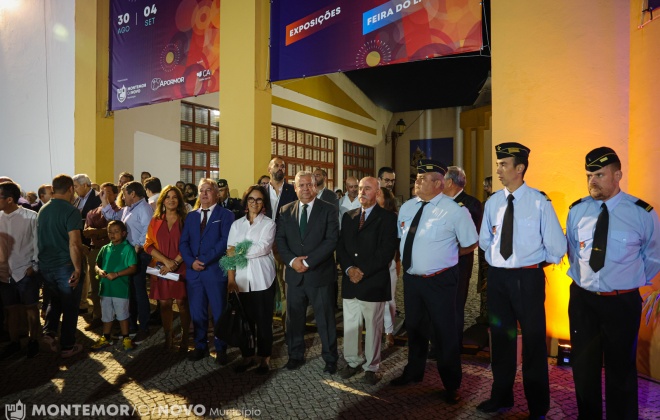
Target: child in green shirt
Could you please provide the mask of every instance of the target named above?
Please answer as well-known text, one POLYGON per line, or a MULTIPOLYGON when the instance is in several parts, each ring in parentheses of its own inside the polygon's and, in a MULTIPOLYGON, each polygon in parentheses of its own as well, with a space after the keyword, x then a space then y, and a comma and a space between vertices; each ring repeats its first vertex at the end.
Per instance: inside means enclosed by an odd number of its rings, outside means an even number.
POLYGON ((127 229, 124 223, 120 221, 112 221, 107 225, 108 235, 111 242, 100 249, 96 262, 96 272, 100 280, 100 295, 103 326, 103 334, 99 340, 91 346, 91 351, 98 351, 112 345, 111 334, 112 321, 116 318, 119 322, 123 339, 123 346, 126 351, 134 349, 129 334, 129 308, 130 276, 137 272, 137 255, 134 248, 126 241, 127 229))

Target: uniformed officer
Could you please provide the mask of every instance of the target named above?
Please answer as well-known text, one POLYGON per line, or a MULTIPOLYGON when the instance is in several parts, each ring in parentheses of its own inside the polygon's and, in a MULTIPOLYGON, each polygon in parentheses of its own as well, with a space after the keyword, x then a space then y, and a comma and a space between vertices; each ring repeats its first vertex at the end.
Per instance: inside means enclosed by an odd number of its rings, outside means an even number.
POLYGON ((531 419, 544 417, 549 408, 549 385, 546 340, 546 325, 544 305, 545 295, 545 275, 542 267, 547 263, 559 263, 566 251, 566 240, 549 198, 543 193, 528 186, 524 181, 530 149, 518 143, 501 143, 495 147, 497 161, 497 174, 505 188, 495 193, 486 201, 480 234, 479 243, 490 266, 487 285, 488 307, 492 344, 491 348, 493 383, 490 398, 478 405, 477 410, 484 412, 493 412, 513 406, 513 387, 516 371, 517 345, 517 322, 521 327, 523 354, 523 384, 531 419))
POLYGON ((601 369, 604 355, 606 384, 606 418, 611 419, 638 419, 638 406, 636 349, 641 311, 641 301, 638 288, 649 283, 660 270, 660 227, 657 213, 650 205, 620 190, 619 183, 622 177, 620 160, 612 148, 600 147, 589 152, 586 157, 586 168, 589 196, 577 201, 571 205, 566 225, 570 266, 568 274, 574 281, 570 287, 569 313, 573 374, 580 419, 602 419, 601 369))
POLYGON ((456 331, 456 315, 455 311, 458 276, 458 256, 474 251, 478 238, 476 228, 467 209, 443 194, 446 166, 435 160, 420 160, 415 185, 415 198, 408 201, 401 207, 398 220, 404 287, 404 302, 406 310, 406 326, 409 337, 408 363, 402 375, 391 382, 395 386, 422 381, 425 369, 429 338, 429 321, 432 325, 439 348, 437 367, 445 388, 444 397, 445 401, 452 404, 461 400, 458 392, 462 378, 459 343, 456 331))

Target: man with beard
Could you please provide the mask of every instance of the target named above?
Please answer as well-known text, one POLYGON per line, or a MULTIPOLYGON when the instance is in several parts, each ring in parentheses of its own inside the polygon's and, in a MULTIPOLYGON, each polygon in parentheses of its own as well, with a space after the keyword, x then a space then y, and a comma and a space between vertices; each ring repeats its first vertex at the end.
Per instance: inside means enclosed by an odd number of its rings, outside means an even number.
POLYGON ((394 186, 396 181, 396 177, 395 173, 393 169, 389 167, 381 167, 378 172, 378 179, 380 187, 384 187, 394 193, 394 186))
POLYGON ((636 361, 636 350, 641 311, 639 287, 649 284, 660 269, 660 225, 656 211, 647 203, 622 191, 619 184, 622 177, 621 162, 613 149, 606 147, 599 147, 586 154, 586 178, 590 195, 577 201, 570 206, 566 227, 570 267, 567 274, 574 280, 570 287, 569 316, 573 375, 580 419, 602 418, 602 403, 601 380, 603 361, 605 366, 606 418, 638 419, 638 391, 636 361))
POLYGON ((327 172, 321 168, 317 168, 314 172, 313 175, 316 185, 317 198, 318 198, 331 204, 338 210, 338 199, 336 194, 332 191, 326 188, 327 172))
MULTIPOLYGON (((275 157, 269 162, 268 169, 270 176, 270 181, 267 190, 271 205, 267 211, 266 215, 275 221, 279 218, 280 208, 298 199, 293 186, 285 181, 286 166, 285 162, 279 157, 275 157)), ((285 320, 286 304, 286 290, 284 277, 285 263, 281 259, 277 249, 277 244, 274 244, 273 251, 276 267, 276 276, 279 287, 277 289, 275 299, 275 313, 282 313, 283 325, 285 320)))

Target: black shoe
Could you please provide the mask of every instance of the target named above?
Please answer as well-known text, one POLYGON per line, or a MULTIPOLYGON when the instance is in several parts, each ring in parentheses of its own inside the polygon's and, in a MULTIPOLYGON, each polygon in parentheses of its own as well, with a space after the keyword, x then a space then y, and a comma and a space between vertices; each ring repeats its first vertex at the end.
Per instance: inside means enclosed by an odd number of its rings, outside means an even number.
POLYGON ((337 371, 337 364, 334 362, 326 362, 325 366, 323 370, 324 373, 335 374, 337 371))
POLYGON ((20 342, 16 341, 12 342, 10 342, 3 350, 0 354, 0 360, 4 360, 9 358, 17 353, 21 352, 21 347, 20 342))
POLYGON ((461 397, 458 391, 459 390, 445 389, 442 396, 443 400, 448 404, 453 405, 458 403, 461 399, 461 397))
POLYGON ((223 349, 219 351, 215 351, 217 352, 216 359, 216 364, 221 365, 219 366, 224 366, 228 364, 228 359, 227 350, 223 349))
POLYGON ((193 350, 188 352, 188 359, 191 361, 195 362, 201 360, 207 356, 209 355, 208 349, 199 349, 197 348, 193 350))
POLYGON ((356 374, 361 370, 362 370, 361 366, 359 365, 355 367, 351 367, 350 365, 346 365, 340 372, 340 377, 343 379, 348 379, 355 375, 356 374))
POLYGON ((285 366, 286 369, 291 370, 296 370, 298 369, 305 364, 305 360, 289 359, 285 366))
POLYGON ((233 368, 235 369, 233 369, 235 373, 243 373, 247 371, 249 369, 257 364, 257 361, 253 358, 251 358, 246 360, 244 359, 241 364, 238 365, 233 368))
POLYGON ((410 383, 417 383, 422 381, 423 377, 415 378, 410 376, 405 373, 391 381, 390 384, 392 386, 402 386, 406 385, 410 383))
POLYGON ((477 410, 486 413, 493 413, 498 411, 501 409, 507 409, 513 407, 513 398, 508 398, 504 400, 495 400, 491 398, 481 403, 477 406, 477 410))
POLYGON ((377 373, 372 371, 366 371, 363 380, 363 382, 368 384, 370 385, 374 385, 379 382, 381 378, 380 374, 377 373))
POLYGON ((27 358, 29 359, 34 357, 38 354, 39 350, 39 344, 37 340, 32 339, 28 342, 27 347, 27 358))

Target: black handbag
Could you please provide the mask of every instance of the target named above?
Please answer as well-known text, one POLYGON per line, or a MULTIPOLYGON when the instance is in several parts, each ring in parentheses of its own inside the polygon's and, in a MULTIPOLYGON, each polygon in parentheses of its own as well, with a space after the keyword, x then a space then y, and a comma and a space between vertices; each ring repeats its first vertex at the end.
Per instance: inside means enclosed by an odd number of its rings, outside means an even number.
POLYGON ((248 350, 255 349, 255 335, 247 318, 244 310, 242 306, 237 292, 231 292, 228 297, 227 307, 216 324, 215 329, 217 338, 226 342, 229 347, 238 347, 244 350, 248 350))

